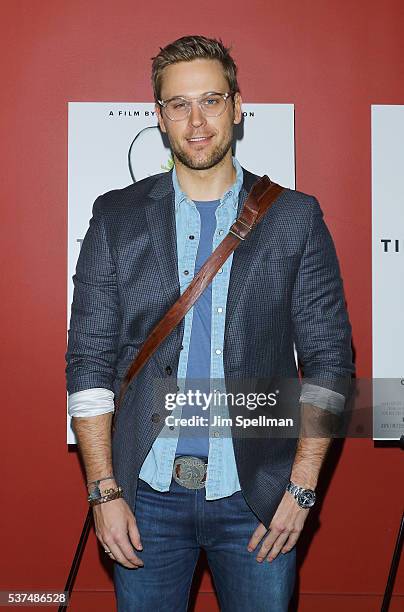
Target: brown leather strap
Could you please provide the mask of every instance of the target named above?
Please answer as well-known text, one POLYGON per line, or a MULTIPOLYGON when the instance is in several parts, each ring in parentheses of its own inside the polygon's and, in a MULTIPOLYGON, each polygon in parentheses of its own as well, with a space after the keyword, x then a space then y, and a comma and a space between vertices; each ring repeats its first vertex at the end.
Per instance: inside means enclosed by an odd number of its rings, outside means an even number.
POLYGON ((142 346, 138 354, 128 369, 122 383, 118 400, 115 405, 116 409, 120 406, 124 395, 129 384, 156 350, 161 343, 179 323, 200 296, 229 256, 248 235, 253 227, 260 221, 266 212, 285 188, 271 181, 265 174, 255 182, 244 204, 239 216, 230 228, 229 232, 207 260, 193 279, 189 286, 154 328, 142 346))

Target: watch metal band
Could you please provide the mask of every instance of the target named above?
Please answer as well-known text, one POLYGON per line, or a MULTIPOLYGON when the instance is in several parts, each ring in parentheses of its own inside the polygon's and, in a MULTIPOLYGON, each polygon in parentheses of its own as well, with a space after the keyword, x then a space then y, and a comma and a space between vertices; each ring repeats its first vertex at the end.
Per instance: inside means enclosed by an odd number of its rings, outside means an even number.
POLYGON ((291 481, 289 481, 286 490, 293 495, 297 502, 300 507, 305 509, 310 508, 314 505, 316 499, 316 495, 314 490, 310 489, 306 489, 302 487, 297 485, 291 481))

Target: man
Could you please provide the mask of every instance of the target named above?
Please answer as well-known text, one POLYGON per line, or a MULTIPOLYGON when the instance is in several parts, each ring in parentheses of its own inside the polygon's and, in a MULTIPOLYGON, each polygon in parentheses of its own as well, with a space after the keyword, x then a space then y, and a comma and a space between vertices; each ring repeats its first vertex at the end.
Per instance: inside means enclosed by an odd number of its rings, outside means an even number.
MULTIPOLYGON (((116 415, 111 445, 111 425, 115 402, 124 374, 155 325, 186 288, 202 264, 229 231, 257 177, 242 168, 232 154, 233 127, 242 120, 241 99, 234 62, 222 42, 197 36, 182 38, 163 48, 153 61, 152 79, 159 125, 170 141, 175 169, 98 197, 94 205, 92 218, 77 263, 66 366, 69 409, 86 470, 97 535, 106 553, 112 558, 119 611, 186 610, 191 583, 200 548, 205 549, 222 610, 287 611, 295 580, 295 546, 315 497, 314 490, 330 440, 326 437, 235 436, 235 428, 197 427, 194 434, 174 418, 183 414, 199 416, 204 412, 189 400, 185 410, 176 404, 169 421, 166 408, 156 400, 156 381, 164 380, 169 391, 195 391, 208 380, 297 378, 294 344, 306 379, 300 400, 310 423, 343 410, 345 381, 353 371, 350 343, 350 329, 335 250, 316 198, 286 189, 252 232, 223 265, 204 294, 131 382, 116 415)), ((211 416, 230 414, 210 406, 211 416)))

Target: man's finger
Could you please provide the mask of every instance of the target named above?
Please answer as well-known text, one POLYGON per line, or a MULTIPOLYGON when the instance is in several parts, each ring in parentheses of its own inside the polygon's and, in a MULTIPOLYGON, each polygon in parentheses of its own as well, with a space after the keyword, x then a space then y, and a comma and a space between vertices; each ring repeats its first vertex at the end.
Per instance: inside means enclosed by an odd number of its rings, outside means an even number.
POLYGON ((134 547, 138 550, 143 550, 143 546, 141 540, 139 531, 137 527, 135 519, 131 520, 133 521, 129 521, 128 526, 129 537, 134 547))
POLYGON ((105 543, 102 537, 96 532, 97 539, 98 539, 103 549, 105 553, 106 552, 109 550, 108 547, 105 543))
POLYGON ((284 545, 289 538, 289 533, 284 533, 279 536, 273 544, 269 551, 265 556, 269 562, 273 561, 278 555, 284 545))
POLYGON ((112 541, 109 543, 107 543, 107 547, 115 558, 115 560, 125 567, 130 569, 140 567, 144 565, 142 560, 137 557, 133 552, 130 552, 131 548, 128 541, 129 551, 129 558, 127 551, 126 553, 122 551, 120 543, 116 541, 112 541))
POLYGON ((129 562, 139 566, 143 566, 144 564, 142 560, 134 553, 132 544, 127 536, 125 536, 117 542, 122 553, 129 562))
POLYGON ((284 542, 285 542, 289 535, 289 531, 285 528, 281 529, 276 527, 271 527, 268 535, 264 540, 260 549, 257 556, 257 561, 261 561, 265 558, 272 547, 280 536, 282 539, 282 546, 284 542))
POLYGON ((264 524, 260 523, 256 529, 255 530, 247 546, 248 551, 251 552, 255 549, 258 544, 267 532, 268 531, 264 524))
POLYGON ((289 552, 296 544, 300 535, 300 532, 296 532, 292 531, 290 534, 288 539, 284 545, 281 551, 283 553, 289 552))
MULTIPOLYGON (((128 567, 127 562, 124 557, 120 551, 118 546, 115 543, 111 542, 110 543, 106 543, 106 544, 105 548, 109 550, 108 556, 126 567, 128 567)), ((130 568, 134 567, 131 563, 130 568)))

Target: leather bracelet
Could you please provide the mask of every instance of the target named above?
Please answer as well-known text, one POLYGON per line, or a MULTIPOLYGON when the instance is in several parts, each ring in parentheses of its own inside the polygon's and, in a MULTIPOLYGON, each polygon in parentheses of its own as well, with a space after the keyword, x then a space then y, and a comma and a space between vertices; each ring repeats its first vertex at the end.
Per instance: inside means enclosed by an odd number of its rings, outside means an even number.
POLYGON ((97 497, 93 497, 89 496, 88 499, 90 506, 98 505, 116 499, 123 497, 123 490, 119 485, 116 489, 110 489, 107 491, 112 491, 102 496, 97 497))

